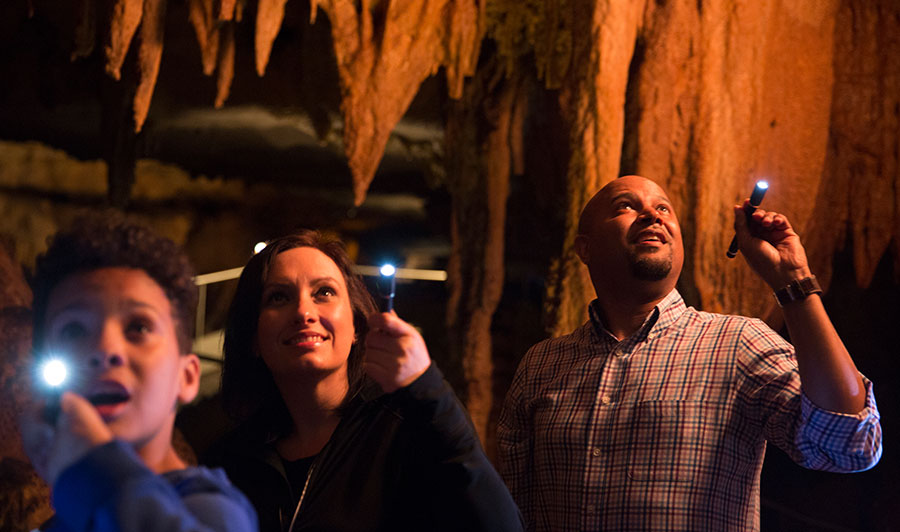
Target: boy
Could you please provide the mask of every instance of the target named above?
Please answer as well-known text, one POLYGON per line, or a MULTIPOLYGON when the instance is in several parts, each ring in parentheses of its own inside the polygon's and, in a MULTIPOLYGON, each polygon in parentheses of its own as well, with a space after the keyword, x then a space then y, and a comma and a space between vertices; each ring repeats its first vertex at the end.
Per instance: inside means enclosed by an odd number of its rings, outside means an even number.
POLYGON ((57 514, 49 524, 50 531, 177 530, 256 531, 256 515, 244 496, 227 481, 223 471, 189 466, 175 453, 171 440, 177 404, 190 402, 198 392, 200 373, 198 357, 190 352, 194 308, 198 300, 189 262, 174 243, 109 212, 85 217, 55 235, 46 252, 38 258, 33 279, 33 347, 38 355, 52 353, 65 358, 72 374, 59 401, 60 413, 52 425, 38 411, 26 416, 21 425, 26 449, 37 471, 52 487, 52 501, 57 514))

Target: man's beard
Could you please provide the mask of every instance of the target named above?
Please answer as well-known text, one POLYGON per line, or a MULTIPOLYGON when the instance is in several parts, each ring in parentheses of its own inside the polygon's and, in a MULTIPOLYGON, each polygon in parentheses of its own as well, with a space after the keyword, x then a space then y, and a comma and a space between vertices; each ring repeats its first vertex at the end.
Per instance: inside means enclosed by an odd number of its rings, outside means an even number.
POLYGON ((645 254, 631 253, 628 258, 631 272, 637 279, 647 281, 659 281, 665 279, 671 271, 672 267, 672 256, 670 252, 667 256, 659 257, 645 254))

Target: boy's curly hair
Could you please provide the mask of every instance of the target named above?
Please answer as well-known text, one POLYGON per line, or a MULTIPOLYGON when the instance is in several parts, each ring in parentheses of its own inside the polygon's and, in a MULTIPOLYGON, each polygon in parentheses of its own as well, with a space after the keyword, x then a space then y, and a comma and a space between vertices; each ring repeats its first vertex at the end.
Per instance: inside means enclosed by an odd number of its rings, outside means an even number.
POLYGON ((194 323, 193 318, 198 299, 198 292, 193 280, 194 271, 184 252, 172 241, 155 233, 148 228, 131 221, 117 211, 108 210, 98 213, 89 213, 79 216, 71 224, 48 239, 48 250, 37 257, 30 283, 33 293, 33 345, 38 351, 43 343, 45 315, 49 297, 55 287, 67 277, 75 273, 113 267, 141 269, 161 287, 171 304, 179 348, 183 354, 191 352, 194 323))

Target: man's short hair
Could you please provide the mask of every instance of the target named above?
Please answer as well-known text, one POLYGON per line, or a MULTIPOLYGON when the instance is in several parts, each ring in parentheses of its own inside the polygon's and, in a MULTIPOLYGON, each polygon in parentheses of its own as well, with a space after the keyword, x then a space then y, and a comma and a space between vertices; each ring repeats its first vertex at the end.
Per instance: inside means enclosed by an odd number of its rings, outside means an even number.
POLYGON ((39 351, 43 344, 45 314, 50 295, 55 287, 70 275, 104 268, 130 268, 142 270, 160 286, 171 304, 178 344, 182 354, 191 352, 194 329, 194 314, 197 304, 198 292, 193 280, 194 272, 189 260, 178 245, 146 227, 131 221, 117 211, 109 210, 102 212, 79 215, 71 224, 48 239, 48 250, 37 257, 30 283, 33 293, 33 347, 39 351))

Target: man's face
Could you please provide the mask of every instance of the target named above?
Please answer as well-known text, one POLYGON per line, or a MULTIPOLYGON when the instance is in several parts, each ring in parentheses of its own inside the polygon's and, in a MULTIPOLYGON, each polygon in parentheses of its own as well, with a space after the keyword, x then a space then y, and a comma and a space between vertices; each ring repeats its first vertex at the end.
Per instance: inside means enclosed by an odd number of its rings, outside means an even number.
POLYGON ((611 182, 589 201, 582 216, 579 235, 576 240, 576 252, 589 269, 594 283, 620 283, 630 278, 648 282, 668 281, 674 286, 683 266, 683 248, 679 224, 671 203, 664 191, 652 181, 638 176, 626 176, 611 182))

